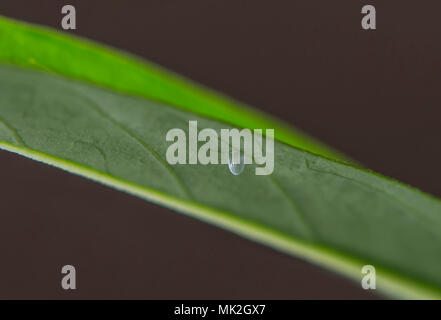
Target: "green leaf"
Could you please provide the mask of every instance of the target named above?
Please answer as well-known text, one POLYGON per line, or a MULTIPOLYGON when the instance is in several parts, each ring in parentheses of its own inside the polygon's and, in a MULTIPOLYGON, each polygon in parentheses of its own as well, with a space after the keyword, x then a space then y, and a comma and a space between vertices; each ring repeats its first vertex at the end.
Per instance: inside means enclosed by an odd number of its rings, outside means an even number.
POLYGON ((368 264, 376 266, 378 289, 394 296, 408 298, 441 298, 441 233, 441 201, 419 191, 371 172, 303 150, 313 145, 298 142, 295 134, 249 109, 244 109, 231 101, 147 65, 90 43, 66 37, 50 31, 0 19, 0 148, 14 152, 58 167, 141 197, 235 232, 243 236, 326 267, 360 281, 362 266, 368 264), (255 176, 255 165, 247 165, 244 172, 237 177, 230 174, 226 165, 171 165, 164 159, 169 143, 164 140, 168 129, 179 128, 188 131, 188 120, 197 120, 199 128, 212 128, 219 132, 221 128, 246 127, 274 127, 279 141, 275 141, 275 170, 271 176, 255 176))
POLYGON ((130 94, 153 99, 159 101, 243 128, 276 128, 275 138, 288 144, 319 154, 345 161, 346 157, 299 131, 269 116, 225 96, 221 95, 152 64, 125 53, 110 50, 104 46, 70 36, 55 32, 47 28, 36 27, 4 18, 0 16, 0 61, 8 62, 51 72, 77 79, 87 81, 105 87, 130 94))

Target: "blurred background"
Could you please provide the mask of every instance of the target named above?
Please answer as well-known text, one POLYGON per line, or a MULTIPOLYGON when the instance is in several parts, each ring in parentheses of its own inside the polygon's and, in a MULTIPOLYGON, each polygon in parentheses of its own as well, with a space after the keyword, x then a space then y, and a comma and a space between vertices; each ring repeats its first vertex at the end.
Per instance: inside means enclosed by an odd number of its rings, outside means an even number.
MULTIPOLYGON (((353 158, 368 168, 411 185, 436 196, 441 196, 440 100, 441 50, 439 16, 441 2, 432 0, 422 2, 399 0, 379 1, 239 0, 133 0, 127 1, 1 0, 0 15, 61 29, 62 5, 74 4, 77 14, 77 29, 68 33, 86 37, 141 56, 189 78, 278 117, 353 158), (377 12, 377 30, 361 30, 361 8, 366 4, 375 5, 377 12)), ((360 285, 323 269, 174 212, 56 169, 1 151, 0 156, 0 253, 0 298, 42 298, 271 299, 317 298, 326 299, 349 298, 376 299, 382 296, 361 289, 360 285), (73 264, 77 270, 77 291, 61 290, 61 266, 73 264)))

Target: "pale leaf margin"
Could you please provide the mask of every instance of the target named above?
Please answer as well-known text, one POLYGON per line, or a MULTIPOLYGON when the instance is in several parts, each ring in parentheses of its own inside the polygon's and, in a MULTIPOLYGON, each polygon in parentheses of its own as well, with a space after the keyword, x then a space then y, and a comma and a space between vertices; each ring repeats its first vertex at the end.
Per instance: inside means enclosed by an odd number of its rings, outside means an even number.
MULTIPOLYGON (((40 162, 45 163, 125 192, 160 205, 167 207, 237 234, 248 239, 271 247, 282 252, 298 257, 350 278, 357 282, 361 282, 361 268, 367 263, 325 247, 311 244, 288 236, 259 224, 238 217, 229 213, 196 203, 183 200, 167 194, 132 183, 79 164, 25 147, 19 147, 12 144, 0 141, 0 148, 40 162)), ((388 295, 406 299, 441 299, 441 293, 436 289, 396 274, 380 267, 376 267, 376 274, 378 289, 388 295)))

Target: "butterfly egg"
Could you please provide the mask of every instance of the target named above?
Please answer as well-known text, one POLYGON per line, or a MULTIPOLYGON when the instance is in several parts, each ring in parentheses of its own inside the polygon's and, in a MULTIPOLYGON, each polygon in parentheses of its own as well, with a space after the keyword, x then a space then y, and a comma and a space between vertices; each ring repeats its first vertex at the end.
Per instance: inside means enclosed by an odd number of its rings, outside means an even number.
POLYGON ((236 176, 241 174, 244 171, 245 165, 244 157, 242 153, 238 154, 240 153, 236 151, 234 152, 230 152, 228 165, 231 173, 236 176), (237 155, 233 157, 233 153, 237 153, 237 155))

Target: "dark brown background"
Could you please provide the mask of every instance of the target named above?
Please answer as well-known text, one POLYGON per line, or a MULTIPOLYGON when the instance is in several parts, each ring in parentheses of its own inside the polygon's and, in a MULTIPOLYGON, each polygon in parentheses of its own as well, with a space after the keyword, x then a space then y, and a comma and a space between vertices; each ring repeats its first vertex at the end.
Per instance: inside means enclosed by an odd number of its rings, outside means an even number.
MULTIPOLYGON (((374 170, 441 197, 440 142, 440 82, 441 52, 439 14, 441 7, 439 0, 412 1, 298 0, 274 1, 240 0, 57 1, 1 0, 0 14, 60 28, 62 4, 74 4, 77 10, 77 29, 74 33, 130 51, 275 115, 342 151, 374 170), (360 25, 363 4, 375 4, 377 11, 377 31, 362 31, 360 25)), ((324 270, 179 214, 86 180, 5 152, 0 152, 0 298, 322 298, 374 298, 379 297, 362 290, 359 285, 324 270), (72 263, 77 269, 77 291, 65 291, 60 288, 61 266, 72 263)))

